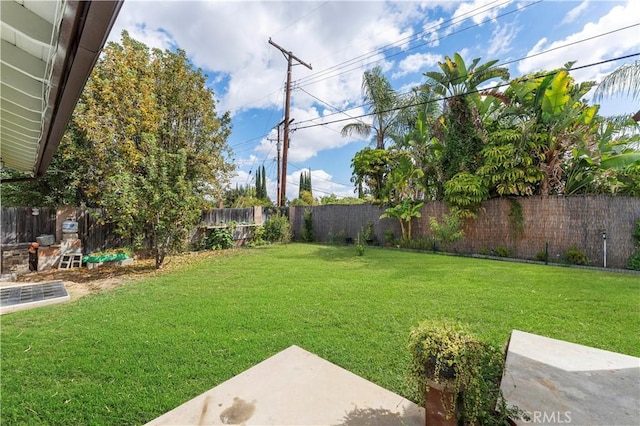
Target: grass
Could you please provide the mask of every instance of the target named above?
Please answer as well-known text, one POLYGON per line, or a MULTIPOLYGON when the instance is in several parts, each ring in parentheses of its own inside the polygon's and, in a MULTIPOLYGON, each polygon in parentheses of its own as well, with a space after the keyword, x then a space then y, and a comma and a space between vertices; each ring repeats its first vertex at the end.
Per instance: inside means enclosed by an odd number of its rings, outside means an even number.
POLYGON ((367 248, 365 256, 357 256, 355 248, 296 244, 259 249, 230 251, 195 264, 73 302, 3 316, 1 334, 1 424, 143 424, 288 347, 295 344, 395 392, 408 396, 412 395, 405 382, 409 356, 406 346, 409 328, 427 318, 453 318, 466 323, 480 336, 502 346, 506 341, 512 328, 636 356, 640 355, 639 319, 640 281, 636 275, 367 248))

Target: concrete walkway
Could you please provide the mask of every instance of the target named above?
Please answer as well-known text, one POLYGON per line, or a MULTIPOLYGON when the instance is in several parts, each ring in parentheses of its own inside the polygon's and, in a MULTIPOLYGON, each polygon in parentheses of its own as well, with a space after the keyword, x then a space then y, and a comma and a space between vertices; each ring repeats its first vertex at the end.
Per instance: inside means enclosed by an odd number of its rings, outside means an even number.
POLYGON ((283 351, 152 421, 147 425, 212 425, 231 424, 254 425, 299 425, 374 426, 424 426, 424 409, 399 396, 296 346, 292 346, 283 351))

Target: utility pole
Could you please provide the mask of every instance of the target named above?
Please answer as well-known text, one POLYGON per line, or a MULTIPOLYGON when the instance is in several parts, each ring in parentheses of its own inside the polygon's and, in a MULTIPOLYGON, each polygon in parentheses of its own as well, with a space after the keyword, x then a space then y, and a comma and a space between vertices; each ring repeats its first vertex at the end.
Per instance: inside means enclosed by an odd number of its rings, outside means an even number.
POLYGON ((280 195, 278 202, 279 207, 285 205, 286 195, 287 155, 288 157, 289 139, 290 111, 291 74, 292 62, 295 59, 300 64, 305 65, 308 69, 312 69, 311 65, 306 63, 294 55, 291 51, 287 51, 278 45, 269 38, 268 43, 280 50, 287 59, 287 80, 286 85, 284 129, 283 149, 282 160, 281 184, 280 195))

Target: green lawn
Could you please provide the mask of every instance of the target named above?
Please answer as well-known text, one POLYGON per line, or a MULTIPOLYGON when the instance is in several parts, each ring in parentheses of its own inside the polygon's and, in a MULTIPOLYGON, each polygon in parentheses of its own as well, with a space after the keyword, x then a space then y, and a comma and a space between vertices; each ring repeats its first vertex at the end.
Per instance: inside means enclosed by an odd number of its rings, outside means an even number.
POLYGON ((426 318, 453 318, 470 325, 479 335, 498 344, 505 343, 512 328, 640 357, 640 279, 639 275, 485 260, 369 248, 363 257, 356 256, 355 248, 295 244, 257 249, 231 251, 192 266, 73 302, 6 315, 1 318, 1 424, 143 424, 289 346, 295 344, 397 393, 410 396, 405 380, 409 357, 406 345, 409 328, 426 318))

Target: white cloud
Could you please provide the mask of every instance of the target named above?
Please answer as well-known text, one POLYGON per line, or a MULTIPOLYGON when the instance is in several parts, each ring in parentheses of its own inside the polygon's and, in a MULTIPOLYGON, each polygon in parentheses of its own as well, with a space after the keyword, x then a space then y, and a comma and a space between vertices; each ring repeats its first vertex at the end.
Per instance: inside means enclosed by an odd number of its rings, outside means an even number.
MULTIPOLYGON (((186 8, 184 2, 172 1, 156 3, 129 0, 123 5, 115 30, 128 29, 133 36, 149 45, 164 48, 176 46, 185 50, 195 65, 210 73, 224 73, 226 86, 215 94, 221 99, 218 108, 236 113, 249 108, 282 108, 282 89, 286 74, 286 60, 280 51, 268 43, 269 38, 304 61, 312 65, 313 71, 301 66, 293 66, 292 79, 296 81, 316 75, 314 81, 306 80, 308 90, 327 102, 339 104, 359 97, 361 74, 385 57, 375 52, 377 48, 408 39, 413 33, 411 27, 406 25, 408 19, 415 16, 418 5, 413 3, 357 2, 332 1, 325 4, 304 2, 283 2, 205 1, 189 2, 186 8), (318 73, 354 59, 358 59, 330 74, 317 75, 318 73), (339 78, 322 78, 339 73, 339 78)), ((388 70, 393 64, 382 63, 388 70)))
MULTIPOLYGON (((340 197, 349 197, 354 196, 353 187, 334 182, 332 175, 321 169, 317 170, 312 169, 311 173, 312 191, 314 198, 319 199, 332 193, 340 197)), ((291 200, 298 197, 299 193, 299 185, 300 175, 304 172, 308 172, 308 170, 297 170, 292 173, 287 175, 287 189, 286 194, 287 198, 291 200)))
POLYGON ((561 25, 566 25, 571 23, 575 21, 587 8, 590 0, 583 0, 579 5, 568 12, 562 20, 561 25))
POLYGON ((510 51, 512 47, 512 43, 518 33, 519 29, 515 24, 506 24, 504 25, 496 25, 493 30, 492 33, 491 43, 487 51, 488 56, 492 58, 496 58, 510 51))
POLYGON ((426 71, 428 68, 433 66, 443 59, 441 55, 428 53, 418 53, 409 55, 404 59, 399 62, 398 67, 399 71, 392 75, 393 78, 398 78, 413 73, 426 71))
MULTIPOLYGON (((561 67, 568 61, 578 60, 575 66, 586 65, 617 57, 638 49, 640 45, 640 39, 637 35, 637 28, 633 28, 583 42, 579 42, 626 26, 637 24, 637 18, 640 14, 640 2, 633 0, 629 0, 626 4, 613 7, 610 11, 596 22, 587 23, 581 30, 562 39, 551 42, 546 38, 541 38, 528 53, 527 56, 553 49, 559 48, 519 62, 518 71, 523 74, 544 70, 549 70, 561 67), (561 47, 572 43, 577 43, 565 48, 561 47)), ((599 80, 614 67, 614 63, 607 63, 575 71, 571 73, 577 81, 594 80, 599 80)))
POLYGON ((423 34, 421 38, 426 41, 429 47, 437 47, 440 43, 440 36, 439 32, 443 22, 444 22, 444 18, 440 18, 434 21, 425 22, 423 25, 423 34))
POLYGON ((496 4, 495 0, 475 0, 470 2, 460 2, 452 17, 454 24, 447 30, 449 32, 458 27, 468 19, 471 19, 474 24, 479 24, 487 20, 492 20, 496 18, 502 9, 506 8, 509 4, 513 3, 510 1, 496 4))
MULTIPOLYGON (((288 156, 288 161, 295 163, 304 162, 316 156, 318 152, 342 147, 357 140, 350 137, 343 137, 340 133, 341 129, 348 121, 330 124, 319 125, 347 117, 343 114, 329 115, 332 111, 324 109, 318 110, 315 106, 308 109, 292 108, 291 115, 295 120, 290 128, 305 127, 290 133, 288 156)), ((272 130, 269 136, 263 139, 255 149, 260 155, 270 157, 276 155, 275 143, 267 139, 277 139, 277 130, 272 130)), ((357 116, 363 114, 362 108, 349 111, 349 116, 357 116)))

